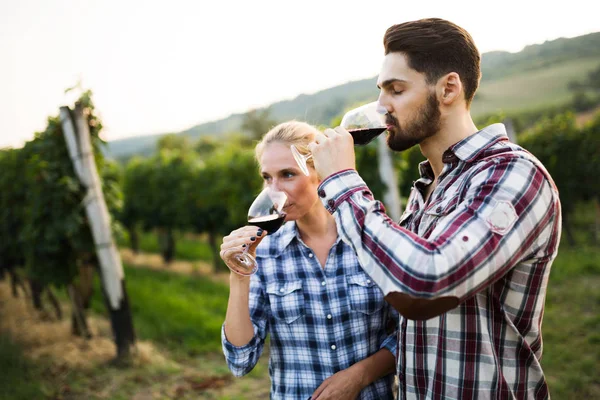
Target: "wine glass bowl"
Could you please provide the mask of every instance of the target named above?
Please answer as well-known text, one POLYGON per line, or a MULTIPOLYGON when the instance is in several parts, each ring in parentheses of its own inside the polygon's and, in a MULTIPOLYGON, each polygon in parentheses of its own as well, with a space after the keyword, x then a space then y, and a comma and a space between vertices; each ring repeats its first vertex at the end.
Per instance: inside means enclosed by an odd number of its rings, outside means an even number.
POLYGON ((387 112, 385 108, 381 106, 375 101, 351 110, 346 113, 343 117, 340 126, 347 130, 353 137, 355 145, 365 145, 369 143, 386 130, 386 125, 385 116, 387 112))
MULTIPOLYGON (((365 145, 369 143, 381 134, 387 129, 385 120, 386 118, 387 110, 376 101, 375 101, 353 109, 344 114, 341 121, 340 126, 347 130, 352 136, 354 141, 354 145, 365 145)), ((305 155, 301 154, 295 146, 291 144, 290 148, 295 159, 299 167, 305 175, 309 176, 309 170, 306 161, 313 156, 310 154, 305 155)))
MULTIPOLYGON (((262 228, 269 234, 275 233, 284 222, 285 216, 283 209, 287 200, 287 195, 283 192, 275 190, 267 185, 255 199, 249 209, 248 214, 248 224, 262 228)), ((223 259, 225 263, 231 271, 244 276, 249 276, 255 273, 258 267, 255 259, 252 255, 248 253, 250 246, 247 244, 244 248, 237 247, 231 248, 223 252, 223 259)))

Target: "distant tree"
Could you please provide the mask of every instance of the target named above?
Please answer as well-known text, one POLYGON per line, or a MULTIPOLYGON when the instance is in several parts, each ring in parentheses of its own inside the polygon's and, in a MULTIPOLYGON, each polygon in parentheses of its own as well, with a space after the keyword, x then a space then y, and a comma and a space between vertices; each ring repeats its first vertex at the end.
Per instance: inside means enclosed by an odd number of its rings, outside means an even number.
POLYGON ((212 136, 203 136, 198 139, 199 140, 195 143, 194 148, 197 154, 203 159, 211 155, 221 144, 218 139, 212 136))
POLYGON ((177 150, 185 152, 192 148, 189 137, 177 134, 168 134, 161 137, 160 138, 157 143, 157 151, 159 152, 162 150, 177 150))
POLYGON ((22 234, 26 209, 25 202, 27 187, 23 184, 16 184, 25 174, 26 165, 23 151, 19 149, 0 150, 0 196, 0 275, 6 271, 10 275, 13 296, 18 296, 18 286, 25 291, 25 287, 17 268, 22 268, 25 264, 25 252, 22 234))
POLYGON ((137 193, 128 192, 130 196, 141 196, 141 200, 147 203, 141 208, 143 225, 147 229, 157 229, 160 247, 163 258, 167 263, 173 260, 175 253, 175 231, 186 227, 189 223, 187 211, 185 204, 185 192, 188 188, 190 177, 199 160, 195 152, 183 152, 178 150, 164 149, 152 157, 143 161, 141 181, 135 181, 144 187, 137 187, 137 193))
POLYGON ((270 114, 270 110, 267 108, 262 110, 252 110, 248 112, 244 115, 241 127, 242 130, 250 133, 252 139, 258 140, 274 126, 276 125, 276 122, 271 118, 270 114))
POLYGON ((549 172, 558 187, 563 214, 563 226, 567 235, 567 239, 572 246, 576 243, 571 218, 577 201, 582 198, 582 191, 580 178, 582 173, 581 148, 581 139, 575 123, 574 113, 568 112, 551 118, 545 118, 541 120, 532 128, 520 135, 520 144, 536 156, 544 165, 549 172))
POLYGON ((261 187, 261 180, 259 176, 252 148, 242 146, 235 141, 224 142, 208 156, 204 158, 202 168, 196 172, 185 194, 189 210, 190 222, 194 230, 199 233, 206 233, 213 256, 213 264, 215 272, 219 270, 223 264, 220 259, 218 242, 222 236, 227 234, 232 230, 246 225, 248 209, 261 187))
POLYGON ((595 207, 595 217, 594 240, 596 245, 600 244, 600 185, 599 181, 600 173, 600 111, 595 117, 581 129, 579 136, 580 141, 579 152, 577 158, 580 163, 580 173, 579 173, 581 197, 584 201, 591 201, 595 207))

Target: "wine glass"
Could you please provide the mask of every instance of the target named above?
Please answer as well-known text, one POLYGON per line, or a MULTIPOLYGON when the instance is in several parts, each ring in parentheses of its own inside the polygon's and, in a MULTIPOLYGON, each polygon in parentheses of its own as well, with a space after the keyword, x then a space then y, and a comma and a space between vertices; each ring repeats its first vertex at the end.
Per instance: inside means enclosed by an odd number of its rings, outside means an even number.
MULTIPOLYGON (((283 192, 275 190, 269 186, 266 186, 253 202, 248 211, 248 223, 263 229, 269 234, 276 232, 284 222, 285 214, 282 210, 287 200, 287 195, 283 192)), ((249 276, 253 274, 257 271, 257 264, 255 258, 248 253, 249 246, 248 245, 243 248, 232 248, 225 251, 223 257, 225 264, 235 273, 245 276, 249 276)))
MULTIPOLYGON (((369 143, 386 130, 386 124, 385 117, 387 110, 376 101, 375 101, 351 110, 346 113, 343 117, 340 126, 347 130, 353 137, 355 145, 365 145, 369 143)), ((295 145, 291 145, 290 148, 295 159, 303 173, 308 176, 309 172, 306 161, 313 156, 310 154, 304 155, 299 152, 295 145)))

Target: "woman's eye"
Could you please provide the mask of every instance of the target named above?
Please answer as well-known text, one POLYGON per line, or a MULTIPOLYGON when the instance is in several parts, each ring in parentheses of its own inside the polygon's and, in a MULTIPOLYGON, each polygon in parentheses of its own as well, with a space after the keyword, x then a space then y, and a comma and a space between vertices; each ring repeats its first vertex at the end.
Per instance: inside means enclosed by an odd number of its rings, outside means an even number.
POLYGON ((286 178, 290 178, 295 176, 295 174, 291 172, 286 172, 285 174, 284 172, 284 177, 286 178))

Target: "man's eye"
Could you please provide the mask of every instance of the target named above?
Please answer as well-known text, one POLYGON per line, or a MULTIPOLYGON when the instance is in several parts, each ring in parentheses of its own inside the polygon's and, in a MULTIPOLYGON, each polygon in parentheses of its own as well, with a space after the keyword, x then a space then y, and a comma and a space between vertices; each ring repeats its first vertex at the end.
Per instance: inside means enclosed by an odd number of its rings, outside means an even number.
POLYGON ((403 90, 393 90, 393 94, 395 95, 399 95, 403 93, 403 90))

